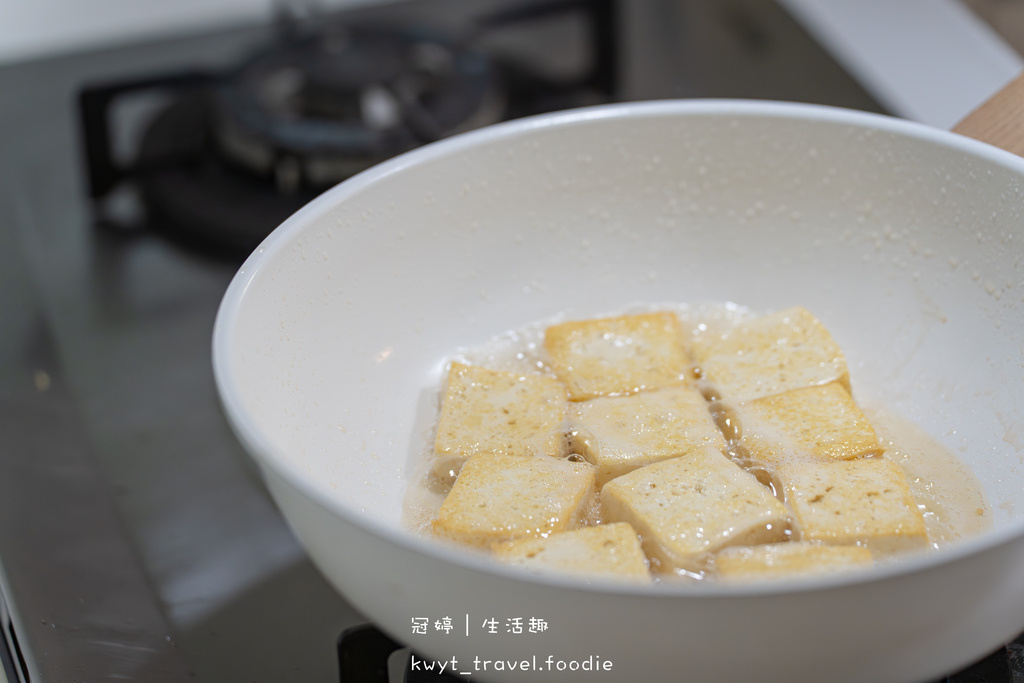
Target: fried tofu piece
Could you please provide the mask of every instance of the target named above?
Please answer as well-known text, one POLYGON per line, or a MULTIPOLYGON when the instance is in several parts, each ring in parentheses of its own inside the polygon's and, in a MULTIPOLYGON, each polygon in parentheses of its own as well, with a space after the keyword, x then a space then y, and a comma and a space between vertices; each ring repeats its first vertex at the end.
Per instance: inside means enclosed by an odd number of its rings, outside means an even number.
POLYGON ((842 460, 880 455, 884 450, 870 422, 854 401, 845 387, 836 381, 825 385, 803 388, 761 398, 743 405, 739 412, 743 432, 742 443, 754 459, 765 463, 776 464, 791 459, 813 457, 828 460, 842 460))
POLYGON ((717 577, 728 581, 750 581, 825 574, 873 566, 873 556, 867 548, 853 545, 843 546, 804 542, 787 542, 752 546, 729 547, 719 552, 713 560, 717 577))
POLYGON ((709 336, 695 340, 691 353, 704 378, 715 386, 723 398, 741 402, 804 387, 837 382, 849 388, 848 368, 841 350, 822 323, 804 308, 795 307, 746 322, 720 336, 709 336))
POLYGON ((503 372, 455 362, 451 364, 435 442, 435 455, 444 460, 445 467, 458 471, 465 459, 480 453, 501 453, 511 455, 561 455, 564 432, 564 419, 568 402, 565 386, 553 377, 541 375, 521 375, 510 372, 503 372))
POLYGON ((497 542, 573 529, 588 515, 594 500, 594 467, 588 463, 543 456, 525 456, 500 453, 482 453, 468 458, 431 526, 436 535, 472 546, 487 547, 497 542))
POLYGON ((841 545, 859 544, 881 554, 926 548, 928 542, 924 518, 913 497, 900 467, 891 461, 879 459, 855 459, 846 461, 798 463, 788 464, 778 470, 786 493, 786 499, 793 512, 797 531, 801 540, 841 545))
POLYGON ((570 400, 581 401, 600 396, 617 396, 686 383, 691 363, 682 326, 676 315, 669 311, 562 323, 546 328, 544 345, 551 365, 558 377, 568 385, 570 400))
POLYGON ((596 466, 598 488, 608 481, 640 467, 683 454, 706 445, 721 450, 726 444, 721 432, 716 426, 701 393, 694 386, 678 386, 621 397, 602 397, 571 404, 568 410, 571 437, 569 449, 582 455, 596 466))
POLYGON ((710 554, 730 545, 751 545, 784 540, 788 522, 788 511, 762 484, 716 449, 704 446, 682 456, 643 467, 608 482, 601 491, 600 498, 606 521, 628 521, 640 534, 653 569, 664 572, 678 570, 701 572, 710 554))
POLYGON ((604 578, 636 583, 646 583, 650 581, 650 575, 637 532, 627 523, 612 523, 553 534, 547 537, 524 538, 497 544, 492 549, 497 559, 540 572, 562 572, 584 577, 604 578))

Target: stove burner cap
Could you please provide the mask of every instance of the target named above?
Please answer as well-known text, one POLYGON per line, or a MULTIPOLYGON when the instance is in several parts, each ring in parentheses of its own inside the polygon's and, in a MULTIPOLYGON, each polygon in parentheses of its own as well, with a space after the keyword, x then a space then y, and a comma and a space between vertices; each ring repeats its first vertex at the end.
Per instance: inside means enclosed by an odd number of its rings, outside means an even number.
POLYGON ((427 142, 502 119, 504 106, 491 63, 483 54, 424 33, 393 29, 330 25, 313 35, 280 43, 251 59, 217 89, 214 134, 218 149, 227 161, 258 174, 275 177, 280 190, 291 191, 301 184, 320 188, 340 181, 366 167, 427 142))

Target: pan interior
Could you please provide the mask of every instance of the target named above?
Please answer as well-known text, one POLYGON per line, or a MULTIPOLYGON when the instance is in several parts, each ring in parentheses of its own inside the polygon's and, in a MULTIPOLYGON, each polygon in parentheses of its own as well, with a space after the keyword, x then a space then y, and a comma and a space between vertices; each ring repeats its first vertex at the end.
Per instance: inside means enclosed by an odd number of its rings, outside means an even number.
POLYGON ((245 415, 240 430, 264 463, 347 516, 398 528, 407 480, 428 438, 446 360, 459 347, 475 346, 505 331, 560 314, 579 318, 657 302, 736 302, 762 312, 803 304, 823 320, 848 357, 855 395, 911 420, 961 457, 981 480, 997 526, 1018 525, 1024 506, 1024 400, 1024 289, 1021 220, 1023 163, 970 141, 889 119, 809 107, 722 102, 602 108, 499 126, 421 149, 336 187, 283 225, 248 262, 235 286, 237 313, 224 335, 225 389, 245 415))

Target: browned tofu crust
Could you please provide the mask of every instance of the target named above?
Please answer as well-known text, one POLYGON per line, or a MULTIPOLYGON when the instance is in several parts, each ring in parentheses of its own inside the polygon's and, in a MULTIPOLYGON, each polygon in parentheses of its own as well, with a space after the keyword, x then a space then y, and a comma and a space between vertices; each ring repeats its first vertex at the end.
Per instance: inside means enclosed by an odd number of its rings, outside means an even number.
POLYGON ((800 539, 842 545, 857 544, 885 553, 926 548, 927 537, 924 519, 911 493, 901 469, 896 463, 880 459, 857 459, 831 462, 807 462, 789 465, 778 470, 786 491, 787 501, 793 511, 800 539))
POLYGON ((687 383, 691 364, 681 323, 675 314, 670 312, 657 312, 569 322, 551 326, 546 330, 544 343, 550 364, 559 378, 567 384, 570 400, 580 401, 602 396, 619 396, 664 387, 687 383))
POLYGON ((556 456, 561 454, 565 413, 568 404, 565 386, 553 377, 542 375, 521 375, 510 372, 502 372, 455 362, 451 366, 435 442, 435 451, 438 456, 455 456, 467 458, 480 453, 502 453, 510 455, 525 455, 540 454, 556 456))
POLYGON ((825 326, 805 308, 795 307, 753 319, 724 334, 697 338, 692 345, 693 358, 706 380, 713 383, 723 397, 741 402, 800 388, 838 382, 849 388, 849 376, 845 357, 825 326))
POLYGON ((649 464, 677 456, 706 445, 722 450, 727 444, 712 418, 706 401, 696 387, 685 385, 644 392, 622 397, 602 397, 571 404, 568 411, 571 438, 569 448, 581 454, 596 467, 599 488, 612 479, 649 464))
POLYGON ((435 534, 467 545, 487 547, 496 542, 572 529, 580 525, 594 500, 594 470, 590 464, 543 456, 522 456, 497 453, 482 453, 467 460, 432 525, 435 534))
POLYGON ((636 531, 627 523, 611 523, 551 534, 546 537, 523 538, 496 544, 493 548, 496 558, 540 572, 555 571, 566 572, 583 577, 598 577, 637 583, 648 583, 650 579, 647 563, 636 531))
POLYGON ((791 459, 819 458, 825 460, 842 460, 880 455, 884 450, 873 427, 842 384, 835 382, 824 385, 801 388, 761 398, 743 405, 739 412, 743 430, 742 442, 754 458, 766 463, 779 463, 791 459))
POLYGON ((682 456, 659 462, 633 471, 606 484, 599 495, 606 520, 628 522, 641 534, 644 549, 658 570, 665 571, 680 569, 693 572, 701 572, 710 554, 730 545, 767 543, 785 540, 789 512, 762 484, 716 449, 706 447, 696 449, 682 456))

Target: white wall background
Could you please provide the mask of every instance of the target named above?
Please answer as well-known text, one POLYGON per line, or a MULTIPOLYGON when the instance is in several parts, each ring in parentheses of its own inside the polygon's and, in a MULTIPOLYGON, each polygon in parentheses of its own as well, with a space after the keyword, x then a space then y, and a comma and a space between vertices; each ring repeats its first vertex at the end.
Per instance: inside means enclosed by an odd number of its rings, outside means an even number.
POLYGON ((886 109, 906 118, 949 129, 1020 73, 1024 67, 1024 60, 988 25, 959 0, 778 0, 886 109))
MULTIPOLYGON (((0 63, 16 61, 103 45, 110 45, 189 31, 207 30, 266 19, 272 16, 275 6, 285 0, 0 0, 0 63)), ((377 0, 292 0, 289 4, 303 6, 312 4, 328 9, 371 2, 377 0)))

